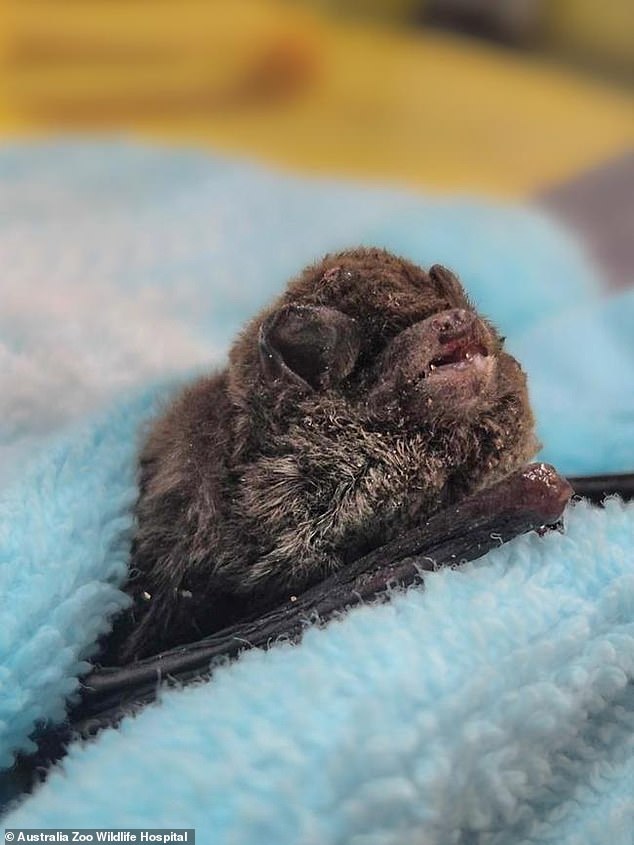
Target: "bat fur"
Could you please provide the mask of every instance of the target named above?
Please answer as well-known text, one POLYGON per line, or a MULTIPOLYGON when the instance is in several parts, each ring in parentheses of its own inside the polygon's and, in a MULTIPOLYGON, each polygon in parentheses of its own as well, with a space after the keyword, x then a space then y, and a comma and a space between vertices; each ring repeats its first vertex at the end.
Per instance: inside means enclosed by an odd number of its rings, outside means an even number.
POLYGON ((352 560, 398 535, 434 513, 522 468, 538 449, 524 373, 491 323, 477 314, 456 276, 438 264, 426 271, 381 249, 358 248, 331 255, 304 270, 273 303, 247 324, 230 351, 228 367, 187 387, 153 424, 141 452, 137 525, 128 586, 134 607, 120 618, 104 654, 104 662, 131 661, 207 635, 241 618, 261 612, 285 596, 300 592, 352 560))

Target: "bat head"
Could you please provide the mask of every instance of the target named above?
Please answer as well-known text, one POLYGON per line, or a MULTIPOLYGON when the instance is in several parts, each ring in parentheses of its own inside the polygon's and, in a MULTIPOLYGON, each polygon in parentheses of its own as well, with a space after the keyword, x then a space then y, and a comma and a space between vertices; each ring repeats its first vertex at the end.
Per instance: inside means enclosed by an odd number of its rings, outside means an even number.
MULTIPOLYGON (((266 406, 266 413, 257 415, 260 424, 272 423, 275 431, 292 420, 316 415, 320 407, 350 415, 367 426, 415 432, 468 427, 508 404, 516 406, 517 427, 524 435, 533 422, 528 399, 525 375, 517 361, 503 350, 503 339, 490 322, 478 314, 456 276, 439 264, 426 271, 381 249, 356 249, 329 256, 293 281, 279 300, 249 325, 232 351, 230 374, 234 394, 241 404, 266 406)), ((525 443, 521 443, 518 464, 527 460, 525 443)), ((512 441, 520 431, 508 433, 512 441)))

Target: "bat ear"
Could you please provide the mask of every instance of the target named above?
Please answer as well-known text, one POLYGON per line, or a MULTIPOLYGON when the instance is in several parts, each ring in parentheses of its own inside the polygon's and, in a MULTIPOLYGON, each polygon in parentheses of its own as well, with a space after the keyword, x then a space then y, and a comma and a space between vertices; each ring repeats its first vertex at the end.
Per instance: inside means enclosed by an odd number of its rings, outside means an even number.
POLYGON ((323 306, 288 305, 271 314, 260 326, 259 345, 260 360, 264 375, 270 381, 289 380, 315 390, 328 388, 345 378, 354 368, 360 350, 360 334, 357 322, 338 310, 323 306))
POLYGON ((436 264, 429 269, 429 275, 433 283, 439 294, 445 298, 451 303, 457 306, 468 302, 465 292, 457 276, 442 265, 436 264))

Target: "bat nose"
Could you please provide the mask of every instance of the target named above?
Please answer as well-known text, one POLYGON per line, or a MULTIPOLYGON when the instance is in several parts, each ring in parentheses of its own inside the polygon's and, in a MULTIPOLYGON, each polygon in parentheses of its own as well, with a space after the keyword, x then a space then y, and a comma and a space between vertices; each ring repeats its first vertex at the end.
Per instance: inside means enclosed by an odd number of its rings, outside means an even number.
POLYGON ((470 330, 473 326, 476 317, 474 313, 465 309, 457 308, 444 311, 431 318, 430 323, 433 331, 437 333, 440 342, 445 343, 458 337, 470 330))

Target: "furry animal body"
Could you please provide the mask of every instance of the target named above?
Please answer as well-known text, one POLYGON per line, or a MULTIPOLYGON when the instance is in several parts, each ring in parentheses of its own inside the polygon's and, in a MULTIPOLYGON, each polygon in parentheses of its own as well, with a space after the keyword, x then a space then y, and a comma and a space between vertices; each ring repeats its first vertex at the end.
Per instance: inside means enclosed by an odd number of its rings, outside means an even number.
POLYGON ((521 468, 537 449, 524 372, 506 351, 497 330, 476 312, 455 275, 438 265, 427 271, 380 249, 355 249, 328 256, 292 280, 282 295, 248 324, 231 348, 228 367, 189 386, 154 424, 142 450, 136 532, 128 591, 135 601, 131 612, 120 619, 111 642, 109 660, 131 660, 197 639, 249 614, 253 615, 320 580, 349 561, 386 542, 434 513, 521 468))

